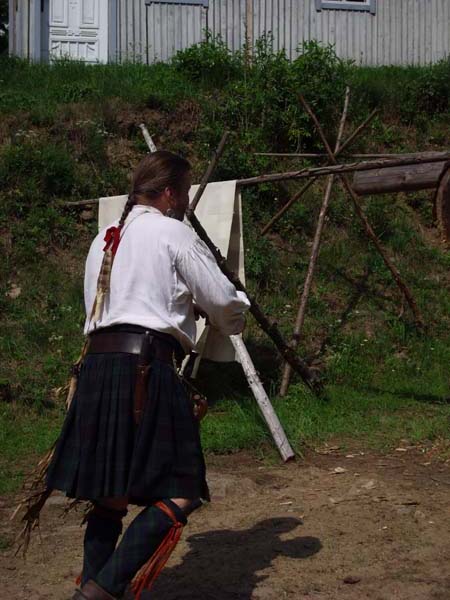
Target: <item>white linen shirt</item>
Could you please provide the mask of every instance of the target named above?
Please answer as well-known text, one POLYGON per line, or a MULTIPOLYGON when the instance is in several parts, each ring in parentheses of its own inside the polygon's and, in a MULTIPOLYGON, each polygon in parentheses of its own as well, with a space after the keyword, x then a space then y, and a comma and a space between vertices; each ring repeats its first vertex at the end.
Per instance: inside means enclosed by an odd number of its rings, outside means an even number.
MULTIPOLYGON (((95 324, 89 319, 96 294, 97 281, 103 257, 104 238, 106 229, 101 230, 92 243, 86 261, 84 289, 86 314, 85 333, 89 333, 93 330, 124 323, 138 325, 170 334, 178 340, 186 352, 195 345, 196 329, 193 301, 208 315, 210 324, 226 335, 240 334, 245 324, 244 313, 251 304, 246 295, 236 289, 220 270, 211 252, 188 225, 171 218, 165 217, 157 208, 136 204, 129 214, 122 230, 120 243, 114 259, 110 283, 110 294, 105 300, 102 316, 95 324)), ((118 220, 109 226, 117 226, 118 220)))

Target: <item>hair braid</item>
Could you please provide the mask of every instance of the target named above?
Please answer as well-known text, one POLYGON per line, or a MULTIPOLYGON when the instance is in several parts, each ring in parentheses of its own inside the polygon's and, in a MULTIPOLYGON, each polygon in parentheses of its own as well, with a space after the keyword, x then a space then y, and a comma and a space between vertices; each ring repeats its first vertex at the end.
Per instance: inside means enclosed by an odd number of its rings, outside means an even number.
POLYGON ((119 221, 119 222, 118 226, 120 230, 124 225, 125 221, 133 207, 136 203, 136 197, 134 193, 135 192, 133 192, 128 195, 128 198, 119 221))

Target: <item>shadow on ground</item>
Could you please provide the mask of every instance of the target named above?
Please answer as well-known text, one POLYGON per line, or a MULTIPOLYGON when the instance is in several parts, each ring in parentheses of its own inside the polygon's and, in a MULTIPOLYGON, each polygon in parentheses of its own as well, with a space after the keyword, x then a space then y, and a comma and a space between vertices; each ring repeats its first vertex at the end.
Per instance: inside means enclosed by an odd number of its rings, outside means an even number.
POLYGON ((450 397, 428 393, 419 393, 413 390, 409 390, 407 389, 403 390, 388 388, 384 388, 377 386, 358 386, 356 389, 360 390, 361 392, 380 395, 388 394, 402 399, 411 400, 418 402, 442 405, 450 404, 450 397))
MULTIPOLYGON (((226 363, 215 363, 205 359, 201 363, 196 384, 199 388, 208 398, 209 404, 213 405, 225 399, 251 396, 249 386, 240 364, 236 362, 226 363)), ((267 392, 271 395, 275 394, 278 389, 281 365, 280 358, 276 348, 269 343, 248 339, 245 343, 254 363, 256 369, 267 392)))
POLYGON ((298 518, 275 518, 262 521, 250 528, 243 530, 216 530, 190 536, 187 540, 190 548, 180 564, 164 570, 151 592, 142 594, 142 600, 149 600, 153 598, 163 598, 169 600, 184 598, 204 600, 230 600, 228 599, 250 600, 257 585, 269 577, 268 573, 260 573, 271 566, 273 560, 280 556, 296 559, 304 559, 319 552, 322 546, 320 540, 314 537, 300 537, 284 540, 280 538, 302 524, 298 518))

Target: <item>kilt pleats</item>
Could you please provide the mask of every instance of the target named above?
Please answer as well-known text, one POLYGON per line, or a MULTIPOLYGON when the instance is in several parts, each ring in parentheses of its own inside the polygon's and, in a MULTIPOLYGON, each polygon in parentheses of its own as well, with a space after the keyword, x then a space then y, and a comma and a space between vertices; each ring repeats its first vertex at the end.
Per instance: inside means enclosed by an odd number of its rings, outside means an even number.
POLYGON ((137 355, 122 353, 87 354, 82 366, 75 395, 65 420, 47 478, 48 487, 65 491, 69 497, 93 500, 108 497, 128 497, 131 503, 146 504, 162 498, 209 498, 205 475, 205 465, 201 447, 198 423, 193 414, 192 406, 182 383, 172 366, 157 360, 152 362, 147 392, 147 400, 140 424, 136 428, 133 417, 133 402, 137 355))

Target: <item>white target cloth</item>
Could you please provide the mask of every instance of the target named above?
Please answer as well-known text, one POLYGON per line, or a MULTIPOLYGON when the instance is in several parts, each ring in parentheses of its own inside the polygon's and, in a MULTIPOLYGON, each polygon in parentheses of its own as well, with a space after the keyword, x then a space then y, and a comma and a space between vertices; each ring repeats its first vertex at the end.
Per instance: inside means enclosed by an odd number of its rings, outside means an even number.
MULTIPOLYGON (((210 182, 206 187, 196 210, 196 214, 211 239, 227 259, 228 266, 239 275, 241 281, 245 282, 241 196, 236 187, 236 181, 210 182)), ((229 338, 223 335, 216 329, 206 326, 202 318, 197 323, 197 338, 196 351, 204 358, 220 362, 226 362, 235 360, 235 352, 229 338)), ((125 195, 119 196, 99 198, 99 230, 103 229, 120 217, 127 198, 125 195)), ((191 201, 195 195, 198 185, 193 185, 190 190, 191 201)))

